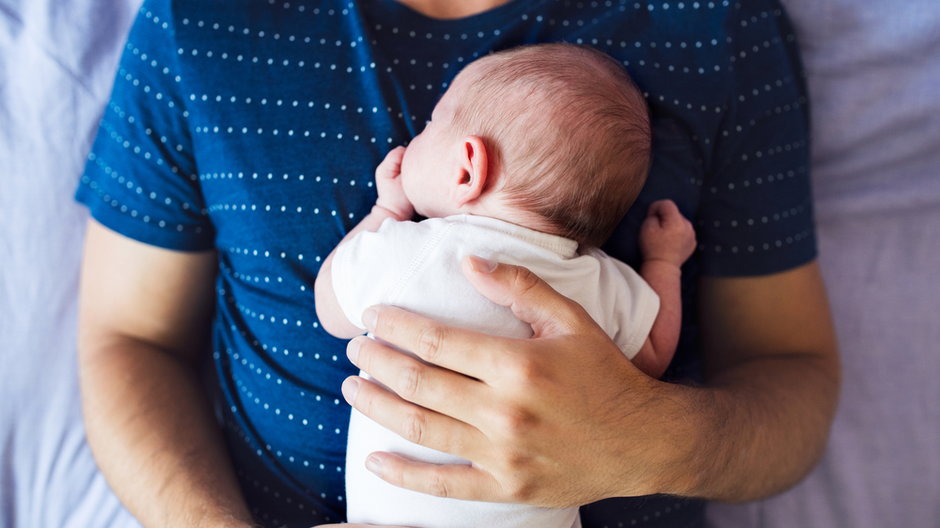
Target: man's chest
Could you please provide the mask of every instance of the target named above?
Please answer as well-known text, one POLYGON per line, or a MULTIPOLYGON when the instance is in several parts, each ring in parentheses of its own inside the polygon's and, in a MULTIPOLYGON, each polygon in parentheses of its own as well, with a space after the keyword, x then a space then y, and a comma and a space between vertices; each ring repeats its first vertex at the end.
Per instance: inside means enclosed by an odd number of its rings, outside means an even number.
POLYGON ((583 9, 575 13, 561 4, 538 3, 537 9, 506 17, 501 27, 480 28, 435 26, 413 18, 396 21, 380 20, 363 5, 323 2, 299 12, 298 6, 250 2, 182 19, 178 37, 193 150, 203 197, 217 234, 216 246, 277 249, 300 243, 314 255, 323 256, 367 213, 375 199, 373 169, 389 149, 406 142, 422 129, 436 101, 456 73, 475 58, 490 51, 533 42, 567 39, 596 46, 624 63, 644 90, 652 94, 656 159, 648 186, 607 249, 624 260, 636 259, 635 234, 647 203, 661 197, 672 197, 689 217, 697 207, 703 162, 689 133, 704 129, 692 116, 659 101, 685 103, 687 95, 677 95, 675 80, 659 71, 666 64, 650 59, 661 54, 646 35, 657 28, 645 14, 583 9))

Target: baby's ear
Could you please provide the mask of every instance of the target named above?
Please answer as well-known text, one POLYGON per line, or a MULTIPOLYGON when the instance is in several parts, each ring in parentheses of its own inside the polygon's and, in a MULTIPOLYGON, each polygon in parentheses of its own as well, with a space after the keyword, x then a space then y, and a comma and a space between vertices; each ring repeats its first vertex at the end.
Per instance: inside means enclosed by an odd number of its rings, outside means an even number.
POLYGON ((468 136, 458 143, 456 184, 453 189, 456 206, 461 207, 477 199, 483 194, 489 175, 488 153, 483 139, 478 136, 468 136))

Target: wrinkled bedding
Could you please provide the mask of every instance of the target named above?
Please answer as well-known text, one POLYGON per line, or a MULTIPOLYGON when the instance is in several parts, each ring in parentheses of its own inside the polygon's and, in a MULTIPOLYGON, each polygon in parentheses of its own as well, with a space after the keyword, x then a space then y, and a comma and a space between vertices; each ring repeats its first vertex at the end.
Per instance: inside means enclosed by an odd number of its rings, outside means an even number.
POLYGON ((118 55, 139 0, 0 0, 0 502, 0 527, 45 528, 133 527, 138 524, 123 510, 96 469, 84 437, 78 398, 74 337, 79 262, 85 213, 71 198, 111 85, 118 55))

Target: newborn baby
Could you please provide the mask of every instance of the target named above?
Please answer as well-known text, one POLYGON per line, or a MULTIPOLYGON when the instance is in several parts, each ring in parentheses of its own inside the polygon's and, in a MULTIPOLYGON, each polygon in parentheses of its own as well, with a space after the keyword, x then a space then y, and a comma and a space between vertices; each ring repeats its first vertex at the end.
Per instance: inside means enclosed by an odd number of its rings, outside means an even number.
MULTIPOLYGON (((696 248, 693 229, 671 201, 653 202, 638 236, 644 260, 639 273, 597 249, 615 229, 643 186, 650 162, 650 124, 644 99, 621 66, 608 56, 586 47, 563 44, 544 44, 511 49, 476 60, 459 73, 434 109, 427 127, 406 147, 393 149, 375 171, 378 196, 374 208, 327 257, 315 282, 316 311, 323 328, 336 337, 350 338, 363 333, 362 312, 378 303, 398 306, 449 324, 501 336, 525 338, 533 335, 530 327, 476 292, 460 271, 468 255, 527 267, 562 294, 580 303, 634 364, 652 377, 660 377, 673 357, 680 332, 680 267, 696 248), (411 222, 416 212, 428 219, 411 222)), ((490 528, 569 528, 580 525, 577 508, 556 509, 522 505, 475 502, 436 497, 394 487, 366 470, 364 461, 371 452, 384 451, 435 464, 470 464, 466 460, 405 441, 354 410, 349 429, 346 490, 348 521, 427 528, 485 527, 490 528)))

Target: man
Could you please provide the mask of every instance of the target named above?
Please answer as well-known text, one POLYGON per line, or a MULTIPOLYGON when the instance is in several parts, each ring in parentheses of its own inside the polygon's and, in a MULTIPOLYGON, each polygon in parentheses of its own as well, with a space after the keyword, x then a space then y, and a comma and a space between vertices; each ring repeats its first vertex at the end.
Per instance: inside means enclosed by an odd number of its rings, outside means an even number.
MULTIPOLYGON (((492 300, 509 306, 536 330, 536 340, 507 341, 460 331, 390 308, 378 308, 366 318, 377 336, 418 354, 431 364, 420 364, 374 342, 351 341, 350 358, 398 394, 347 381, 345 394, 361 412, 415 441, 473 460, 475 469, 414 465, 388 454, 373 457, 373 469, 394 484, 452 497, 563 506, 616 497, 662 493, 722 500, 758 498, 789 486, 810 468, 825 441, 838 386, 838 367, 826 300, 815 262, 806 176, 805 106, 784 18, 775 4, 750 6, 625 4, 609 11, 569 12, 565 6, 433 1, 366 5, 176 6, 148 2, 131 36, 112 100, 79 195, 94 211, 87 238, 80 336, 83 395, 90 441, 105 474, 126 505, 147 525, 250 526, 253 518, 272 525, 339 521, 342 511, 341 462, 344 426, 338 383, 354 371, 311 318, 310 292, 319 256, 326 254, 375 194, 358 179, 388 146, 411 137, 462 60, 537 37, 586 41, 625 62, 649 97, 657 142, 650 182, 639 201, 671 196, 699 225, 702 245, 686 288, 686 305, 699 305, 671 378, 695 376, 698 349, 703 360, 705 385, 693 386, 651 380, 632 367, 589 318, 523 269, 482 266, 468 277, 492 300), (205 354, 211 324, 218 408, 238 471, 234 470, 200 385, 197 368, 205 354), (298 431, 287 439, 266 437, 269 426, 287 422, 298 431), (596 448, 589 452, 569 449, 587 436, 596 448), (439 395, 467 394, 459 405, 439 395)), ((701 503, 655 498, 635 502, 609 501, 582 510, 586 526, 643 514, 663 524, 701 523, 701 503)), ((628 215, 607 251, 628 261, 635 255, 635 225, 628 215)))

